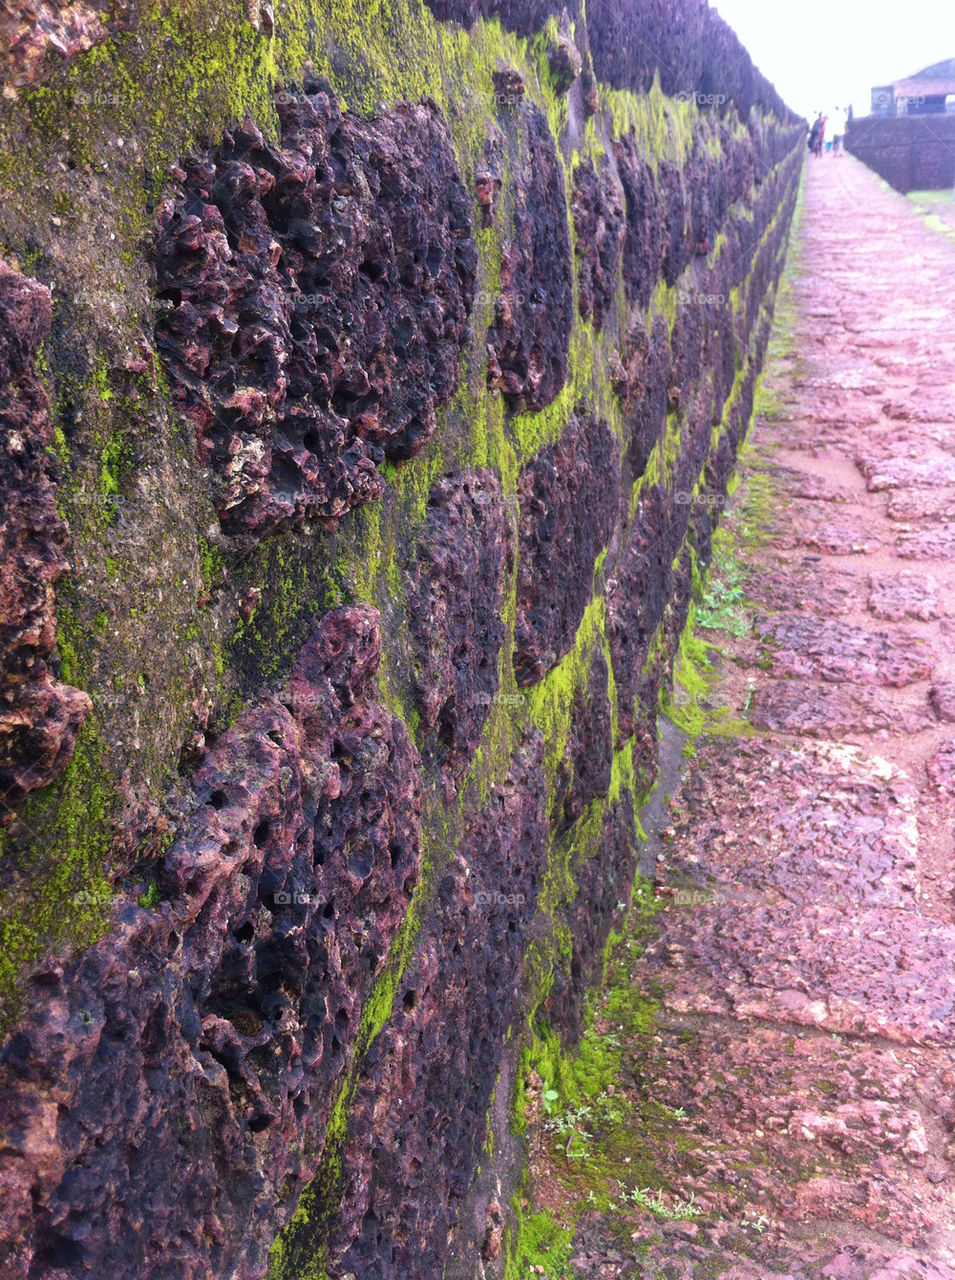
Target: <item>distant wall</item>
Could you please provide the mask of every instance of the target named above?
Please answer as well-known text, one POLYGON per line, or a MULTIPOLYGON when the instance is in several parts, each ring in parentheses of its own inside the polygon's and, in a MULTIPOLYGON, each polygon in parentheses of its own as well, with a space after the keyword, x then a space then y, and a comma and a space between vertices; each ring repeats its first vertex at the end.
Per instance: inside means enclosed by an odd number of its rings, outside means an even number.
POLYGON ((955 185, 955 115, 934 115, 930 117, 919 116, 881 117, 871 116, 854 120, 848 133, 848 150, 902 193, 917 190, 940 190, 955 185))

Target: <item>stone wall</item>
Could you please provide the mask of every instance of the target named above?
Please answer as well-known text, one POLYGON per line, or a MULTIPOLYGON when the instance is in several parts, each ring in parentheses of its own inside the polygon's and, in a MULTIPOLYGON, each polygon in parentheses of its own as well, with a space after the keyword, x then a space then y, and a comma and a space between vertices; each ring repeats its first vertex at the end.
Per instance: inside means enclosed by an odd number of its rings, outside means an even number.
POLYGON ((920 190, 938 190, 955 188, 955 115, 940 114, 932 116, 863 117, 852 121, 847 136, 847 149, 901 193, 920 190))
POLYGON ((222 4, 0 10, 6 89, 0 110, 1 487, 0 759, 3 1046, 0 1052, 0 1263, 11 1280, 369 1277, 426 1280, 502 1272, 522 1155, 514 1111, 524 1046, 545 1032, 573 1045, 610 931, 622 918, 639 855, 637 813, 655 778, 657 714, 751 413, 803 162, 805 134, 719 18, 696 0, 589 4, 588 19, 538 3, 222 4))

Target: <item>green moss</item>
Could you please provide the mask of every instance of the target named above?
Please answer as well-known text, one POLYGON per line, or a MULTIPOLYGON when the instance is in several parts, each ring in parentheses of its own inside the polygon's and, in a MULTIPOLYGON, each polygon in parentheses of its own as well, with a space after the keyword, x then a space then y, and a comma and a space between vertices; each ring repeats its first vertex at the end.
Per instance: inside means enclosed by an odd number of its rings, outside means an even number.
POLYGON ((158 905, 161 899, 159 888, 156 882, 151 882, 146 891, 139 899, 139 905, 145 909, 151 909, 158 905))
POLYGON ((566 1280, 572 1252, 573 1230, 561 1225, 548 1212, 528 1212, 523 1209, 518 1198, 514 1202, 517 1221, 516 1242, 509 1248, 504 1271, 505 1280, 524 1280, 533 1273, 554 1280, 566 1280))
POLYGON ((103 751, 95 729, 89 721, 79 734, 73 758, 61 777, 48 788, 27 798, 10 827, 3 831, 0 849, 8 875, 0 900, 0 1034, 8 1027, 20 1008, 20 983, 24 972, 52 947, 88 946, 107 932, 113 890, 107 873, 113 793, 109 777, 103 767, 103 751), (43 850, 40 858, 32 850, 43 850))

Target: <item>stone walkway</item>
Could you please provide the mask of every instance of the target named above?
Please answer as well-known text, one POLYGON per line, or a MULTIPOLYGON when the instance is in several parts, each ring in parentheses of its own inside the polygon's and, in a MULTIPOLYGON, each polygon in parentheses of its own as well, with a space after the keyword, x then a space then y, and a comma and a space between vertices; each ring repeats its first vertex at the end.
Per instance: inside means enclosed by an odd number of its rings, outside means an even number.
MULTIPOLYGON (((672 824, 657 873, 662 927, 632 969, 634 988, 658 992, 661 1003, 653 1033, 627 1041, 621 1092, 674 1118, 638 1131, 661 1179, 658 1208, 584 1212, 560 1276, 699 1277, 883 1280, 955 1278, 955 645, 955 241, 927 226, 912 207, 851 158, 810 163, 793 295, 793 334, 766 369, 772 406, 758 422, 734 521, 738 532, 759 514, 763 540, 738 552, 756 619, 748 637, 713 636, 725 653, 709 701, 750 722, 752 733, 702 738, 672 806, 672 824)), ((538 1198, 560 1216, 560 1187, 578 1186, 545 1140, 535 1173, 538 1198)), ((633 1184, 622 1161, 614 1171, 622 1191, 633 1184)), ((615 1031, 605 1012, 597 1030, 615 1031)))

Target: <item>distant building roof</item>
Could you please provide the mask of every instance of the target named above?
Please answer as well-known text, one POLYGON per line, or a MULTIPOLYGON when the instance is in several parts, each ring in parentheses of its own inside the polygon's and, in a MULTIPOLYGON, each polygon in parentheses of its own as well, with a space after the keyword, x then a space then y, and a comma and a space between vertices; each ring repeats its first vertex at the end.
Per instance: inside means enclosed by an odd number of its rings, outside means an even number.
POLYGON ((895 96, 911 98, 924 97, 943 97, 955 94, 955 57, 925 68, 895 83, 893 87, 895 96))

